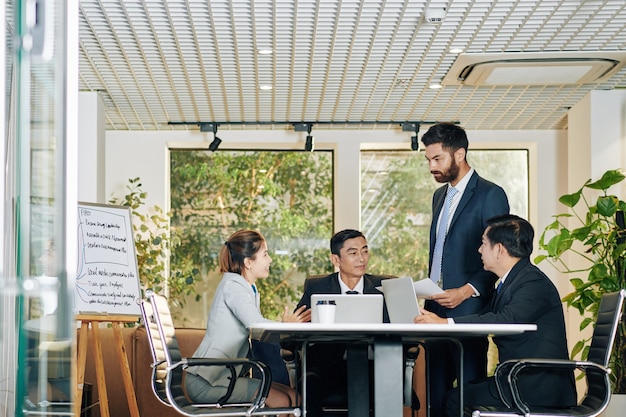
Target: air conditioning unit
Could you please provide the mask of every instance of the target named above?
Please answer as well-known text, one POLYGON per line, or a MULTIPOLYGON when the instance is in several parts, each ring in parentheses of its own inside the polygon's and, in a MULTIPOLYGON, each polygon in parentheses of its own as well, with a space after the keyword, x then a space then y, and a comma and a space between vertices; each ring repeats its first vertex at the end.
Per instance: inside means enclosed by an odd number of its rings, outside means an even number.
POLYGON ((624 66, 626 59, 626 52, 619 51, 603 52, 564 52, 518 53, 460 54, 442 81, 442 85, 492 86, 504 85, 557 85, 599 83, 607 79, 624 66))

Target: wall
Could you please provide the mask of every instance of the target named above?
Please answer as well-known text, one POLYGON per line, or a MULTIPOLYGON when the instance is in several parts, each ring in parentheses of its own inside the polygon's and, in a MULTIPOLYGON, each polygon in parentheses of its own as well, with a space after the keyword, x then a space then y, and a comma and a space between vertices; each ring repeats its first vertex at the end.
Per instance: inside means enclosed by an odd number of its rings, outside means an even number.
POLYGON ((82 174, 78 176, 79 201, 104 203, 107 199, 104 186, 106 177, 104 163, 106 154, 105 149, 105 108, 102 100, 97 94, 83 92, 79 94, 80 108, 80 116, 78 120, 78 127, 80 147, 77 170, 82 174))
MULTIPOLYGON (((589 93, 567 113, 569 121, 567 159, 567 170, 562 181, 568 183, 568 193, 574 192, 589 179, 597 180, 607 169, 626 168, 626 90, 596 90, 589 93)), ((568 333, 570 345, 583 338, 591 335, 592 329, 588 327, 582 334, 579 330, 579 325, 582 319, 577 310, 569 309, 568 333)), ((579 267, 584 267, 579 257, 572 256, 564 259, 573 270, 579 267)), ((626 183, 619 187, 614 187, 610 191, 621 197, 623 201, 626 197, 626 183)), ((578 391, 582 391, 582 384, 579 380, 578 391)), ((568 283, 568 292, 572 290, 568 283)), ((568 279, 564 276, 563 281, 568 279)))
MULTIPOLYGON (((202 133, 198 131, 170 131, 156 132, 110 131, 106 135, 106 176, 105 187, 107 197, 114 193, 123 196, 128 178, 141 177, 143 188, 148 194, 148 203, 167 207, 169 198, 168 184, 168 147, 207 147, 213 137, 213 133, 202 133)), ((530 193, 531 198, 530 219, 535 227, 542 228, 551 221, 550 217, 557 209, 555 199, 565 191, 558 179, 565 168, 558 152, 566 146, 567 131, 468 131, 471 147, 509 147, 530 149, 531 162, 530 193)), ((335 151, 335 194, 338 198, 335 209, 335 230, 350 227, 359 228, 360 207, 356 204, 345 204, 346 201, 359 202, 359 183, 359 153, 362 148, 373 149, 408 149, 411 134, 399 130, 314 130, 315 149, 331 149, 335 151)), ((269 130, 249 131, 220 129, 218 135, 223 141, 220 149, 236 148, 273 149, 304 149, 304 134, 286 130, 269 130)))

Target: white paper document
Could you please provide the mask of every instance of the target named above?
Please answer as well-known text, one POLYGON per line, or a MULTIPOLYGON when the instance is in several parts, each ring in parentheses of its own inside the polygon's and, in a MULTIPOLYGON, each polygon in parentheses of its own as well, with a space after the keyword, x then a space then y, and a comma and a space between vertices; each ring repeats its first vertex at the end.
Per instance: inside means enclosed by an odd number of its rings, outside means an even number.
POLYGON ((414 287, 417 298, 427 298, 433 295, 445 292, 436 284, 436 283, 429 278, 424 278, 424 279, 414 282, 414 287))
MULTIPOLYGON (((444 292, 440 287, 429 278, 424 278, 424 279, 414 282, 414 287, 415 293, 418 298, 429 298, 430 296, 444 292)), ((383 286, 379 286, 375 288, 382 292, 383 292, 383 286)))

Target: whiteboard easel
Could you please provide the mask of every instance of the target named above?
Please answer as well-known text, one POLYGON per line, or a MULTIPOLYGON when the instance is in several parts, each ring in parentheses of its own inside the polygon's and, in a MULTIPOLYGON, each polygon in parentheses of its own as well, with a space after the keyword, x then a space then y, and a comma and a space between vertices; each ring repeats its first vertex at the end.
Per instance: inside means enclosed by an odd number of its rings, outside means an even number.
POLYGON ((122 323, 138 321, 136 316, 104 316, 98 315, 94 316, 82 315, 76 318, 81 321, 80 336, 81 343, 78 348, 77 361, 77 388, 74 399, 74 415, 79 417, 81 412, 88 341, 88 329, 91 328, 94 337, 95 355, 95 366, 101 417, 110 417, 103 359, 101 342, 99 334, 99 325, 104 322, 112 324, 116 342, 116 347, 128 404, 131 417, 139 417, 139 413, 127 356, 120 325, 122 323))
POLYGON ((83 203, 78 204, 78 261, 74 299, 74 314, 135 315, 140 318, 141 313, 136 301, 141 295, 130 207, 83 203))
POLYGON ((90 327, 94 337, 95 355, 95 365, 101 417, 110 417, 101 342, 99 334, 100 323, 111 323, 116 341, 116 348, 131 417, 139 417, 138 409, 120 324, 137 322, 141 312, 136 301, 141 295, 130 208, 119 206, 85 203, 78 203, 78 261, 74 299, 74 311, 77 321, 81 321, 80 332, 80 343, 77 354, 77 386, 74 399, 74 415, 79 416, 81 411, 88 340, 88 332, 90 327))

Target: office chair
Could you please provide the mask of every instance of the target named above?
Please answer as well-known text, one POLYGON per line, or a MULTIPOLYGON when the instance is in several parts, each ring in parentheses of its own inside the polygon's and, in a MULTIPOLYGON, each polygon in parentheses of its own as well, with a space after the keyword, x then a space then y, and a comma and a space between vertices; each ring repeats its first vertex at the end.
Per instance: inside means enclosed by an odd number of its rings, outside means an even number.
MULTIPOLYGON (((495 375, 499 393, 509 410, 503 411, 485 407, 473 407, 472 417, 499 417, 520 416, 529 417, 540 416, 544 417, 549 416, 593 417, 599 415, 608 405, 611 395, 611 390, 609 362, 613 345, 622 315, 623 302, 626 295, 626 288, 620 291, 603 295, 599 308, 597 321, 592 336, 590 350, 586 361, 527 359, 511 360, 498 365, 495 375), (522 371, 530 367, 572 369, 577 369, 583 371, 586 379, 587 391, 581 401, 576 406, 559 408, 530 407, 520 395, 517 382, 518 378, 523 378, 522 371), (508 403, 502 393, 505 389, 512 393, 513 404, 508 403), (501 385, 506 378, 506 386, 501 385)), ((465 407, 466 412, 471 411, 472 407, 465 407)))
POLYGON ((221 358, 182 358, 175 335, 175 330, 166 298, 146 290, 145 299, 139 301, 141 312, 153 359, 152 370, 152 388, 157 399, 166 405, 172 407, 179 413, 186 416, 212 416, 216 417, 237 416, 253 416, 287 414, 298 417, 302 414, 300 408, 270 408, 265 406, 265 401, 269 392, 271 383, 271 373, 266 365, 261 362, 242 358, 229 359, 221 358), (183 380, 185 369, 190 366, 220 366, 229 369, 231 373, 231 381, 226 394, 214 403, 206 404, 192 403, 185 394, 183 380), (237 367, 242 365, 247 369, 255 366, 261 381, 260 388, 251 401, 244 403, 235 403, 229 402, 229 398, 232 393, 237 375, 237 367))

